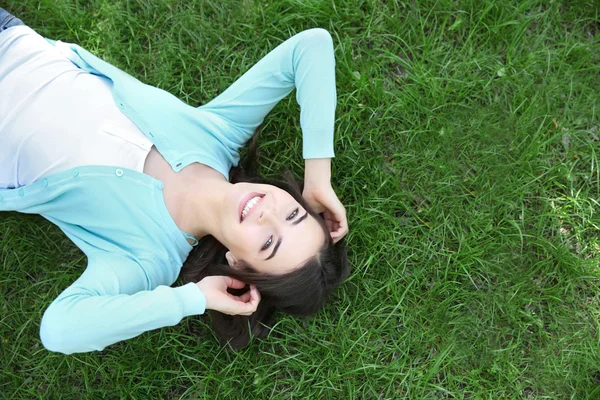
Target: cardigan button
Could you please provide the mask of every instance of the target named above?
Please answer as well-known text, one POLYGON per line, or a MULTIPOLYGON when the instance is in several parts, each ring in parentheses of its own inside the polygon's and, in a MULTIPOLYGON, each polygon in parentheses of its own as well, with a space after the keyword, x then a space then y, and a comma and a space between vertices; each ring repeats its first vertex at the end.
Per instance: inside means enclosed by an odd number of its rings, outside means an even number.
POLYGON ((73 172, 73 176, 75 177, 79 175, 79 173, 78 169, 75 169, 73 172))
POLYGON ((116 176, 121 177, 124 173, 122 169, 117 169, 115 172, 116 176))
POLYGON ((48 185, 48 181, 45 177, 42 182, 42 185, 43 187, 47 187, 48 185))
POLYGON ((0 201, 3 201, 3 197, 4 196, 0 195, 0 201))
POLYGON ((18 192, 19 196, 23 197, 24 195, 24 189, 20 188, 18 192))
POLYGON ((164 183, 160 181, 159 180, 156 184, 157 187, 162 190, 164 187, 164 183))

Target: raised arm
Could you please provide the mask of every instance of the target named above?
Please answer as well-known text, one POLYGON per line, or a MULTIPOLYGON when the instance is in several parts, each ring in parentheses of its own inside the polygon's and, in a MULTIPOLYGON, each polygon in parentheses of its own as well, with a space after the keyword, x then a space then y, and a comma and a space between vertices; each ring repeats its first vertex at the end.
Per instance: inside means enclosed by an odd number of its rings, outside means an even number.
POLYGON ((332 40, 330 34, 325 29, 315 28, 297 34, 280 45, 269 53, 226 90, 212 101, 199 108, 221 116, 233 129, 227 134, 237 136, 232 139, 239 143, 247 142, 272 108, 295 88, 297 89, 296 99, 301 109, 300 121, 303 135, 303 158, 330 158, 334 156, 333 143, 334 124, 336 101, 335 74, 335 63, 332 40))
POLYGON ((175 325, 187 316, 201 314, 208 308, 217 309, 222 312, 234 314, 248 314, 255 310, 259 300, 258 294, 255 289, 243 299, 236 299, 227 294, 227 287, 240 287, 241 283, 226 277, 209 277, 197 284, 191 283, 179 287, 159 286, 149 291, 147 285, 148 278, 142 266, 134 259, 125 254, 119 253, 96 252, 88 255, 88 267, 79 279, 63 292, 49 307, 44 314, 41 324, 40 335, 43 345, 49 350, 67 354, 100 350, 113 343, 134 337, 144 332, 162 327, 175 325))
POLYGON ((218 115, 224 119, 231 129, 227 134, 238 143, 245 143, 275 105, 295 88, 297 89, 296 97, 301 109, 300 119, 303 137, 303 156, 305 160, 305 186, 304 197, 317 212, 323 212, 333 240, 338 242, 348 231, 345 209, 332 188, 330 182, 331 170, 331 159, 334 155, 333 144, 336 100, 334 51, 331 36, 326 30, 317 28, 301 32, 280 45, 261 60, 224 92, 212 101, 201 108, 218 115))

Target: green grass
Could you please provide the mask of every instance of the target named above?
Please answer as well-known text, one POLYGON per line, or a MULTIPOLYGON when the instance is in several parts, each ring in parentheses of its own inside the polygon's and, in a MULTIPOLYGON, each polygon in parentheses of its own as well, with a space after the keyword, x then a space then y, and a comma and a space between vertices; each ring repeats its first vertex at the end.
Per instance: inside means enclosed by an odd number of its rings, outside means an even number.
MULTIPOLYGON (((205 318, 188 318, 177 326, 146 333, 97 353, 64 356, 43 350, 38 335, 40 316, 51 301, 79 275, 87 263, 82 253, 54 226, 40 216, 0 213, 0 397, 9 399, 176 398, 486 399, 600 399, 600 177, 598 170, 600 147, 600 5, 597 1, 511 0, 320 1, 316 0, 60 1, 9 0, 4 6, 45 36, 78 43, 147 83, 160 87, 195 105, 209 101, 274 46, 294 33, 319 25, 332 33, 336 48, 338 98, 334 184, 349 213, 352 276, 315 317, 303 319, 282 316, 271 336, 235 353, 220 348, 205 318)), ((262 140, 263 173, 270 174, 285 166, 302 173, 298 108, 292 96, 281 103, 268 118, 262 140)))

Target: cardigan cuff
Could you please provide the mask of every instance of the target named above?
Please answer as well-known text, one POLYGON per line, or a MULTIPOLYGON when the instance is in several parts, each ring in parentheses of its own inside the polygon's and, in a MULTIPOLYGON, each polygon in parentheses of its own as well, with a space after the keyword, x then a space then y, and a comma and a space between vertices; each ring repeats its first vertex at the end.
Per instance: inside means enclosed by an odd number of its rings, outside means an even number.
POLYGON ((204 295, 195 283, 187 283, 189 284, 174 288, 174 289, 181 304, 183 316, 187 316, 203 314, 205 312, 206 300, 204 295))
POLYGON ((333 133, 331 130, 311 130, 305 129, 303 132, 303 159, 326 158, 334 158, 333 133))

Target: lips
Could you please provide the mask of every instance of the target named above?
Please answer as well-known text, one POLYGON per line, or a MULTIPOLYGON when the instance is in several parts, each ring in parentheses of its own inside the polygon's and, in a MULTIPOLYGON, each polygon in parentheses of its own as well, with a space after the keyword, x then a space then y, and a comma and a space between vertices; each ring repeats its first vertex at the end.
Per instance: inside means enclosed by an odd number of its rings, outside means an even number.
POLYGON ((238 214, 240 219, 240 223, 250 215, 256 208, 261 201, 264 196, 265 195, 261 193, 254 192, 246 195, 241 201, 238 208, 238 214), (261 198, 257 201, 252 199, 256 198, 261 198), (243 216, 244 210, 246 210, 246 214, 243 216))

